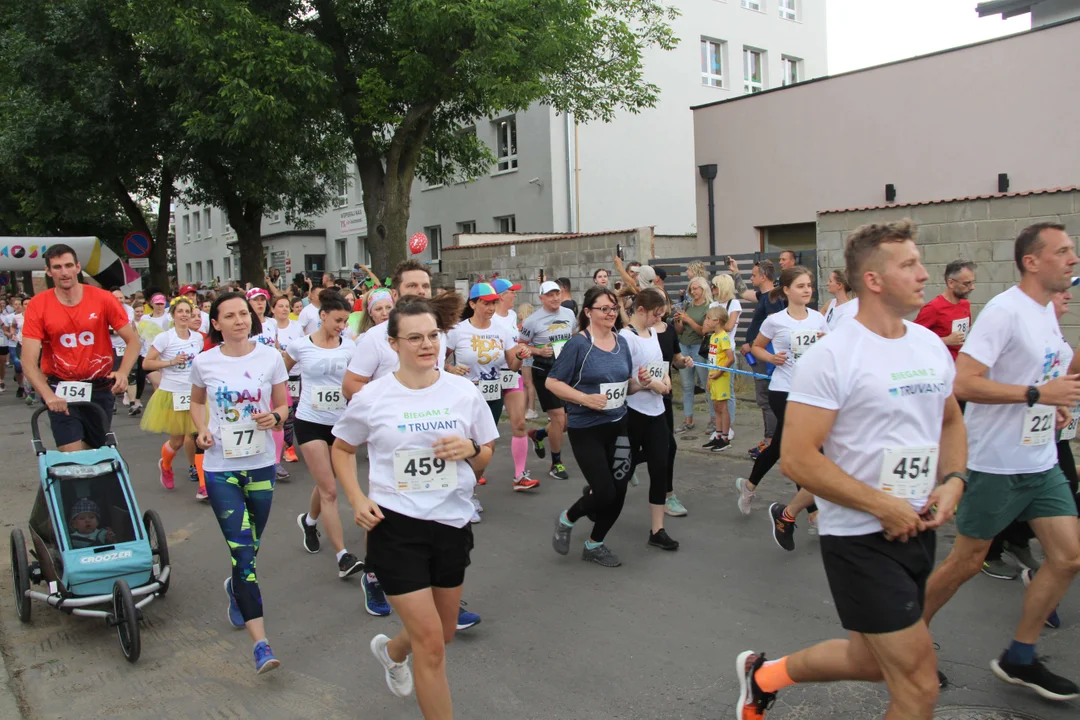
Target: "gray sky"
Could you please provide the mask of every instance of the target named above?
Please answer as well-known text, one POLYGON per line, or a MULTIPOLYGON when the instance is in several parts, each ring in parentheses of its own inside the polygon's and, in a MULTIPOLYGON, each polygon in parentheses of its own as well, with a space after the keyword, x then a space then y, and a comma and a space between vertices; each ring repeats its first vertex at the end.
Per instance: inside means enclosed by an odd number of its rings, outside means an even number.
POLYGON ((1030 14, 1003 21, 999 15, 980 19, 974 10, 978 0, 827 0, 828 73, 834 74, 932 52, 1030 29, 1030 14))

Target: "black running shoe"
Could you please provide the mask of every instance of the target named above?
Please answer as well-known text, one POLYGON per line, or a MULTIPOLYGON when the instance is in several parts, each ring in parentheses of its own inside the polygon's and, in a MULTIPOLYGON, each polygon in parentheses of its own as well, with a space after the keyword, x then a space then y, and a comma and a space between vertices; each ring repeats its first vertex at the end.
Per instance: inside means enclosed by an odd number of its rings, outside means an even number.
POLYGON ((736 661, 736 668, 739 679, 740 693, 736 709, 736 717, 740 720, 764 720, 766 712, 776 700, 776 693, 767 693, 761 690, 754 677, 755 673, 765 662, 765 656, 748 650, 738 654, 736 661))
POLYGON ((726 451, 730 448, 731 444, 726 438, 718 437, 709 449, 712 452, 717 453, 726 451))
POLYGON ((795 544, 793 535, 796 524, 793 522, 786 521, 783 517, 784 506, 777 502, 774 502, 769 509, 772 522, 772 534, 778 546, 789 552, 795 550, 795 544))
POLYGON ((710 437, 708 441, 701 446, 704 449, 710 449, 722 440, 719 435, 715 435, 710 437))
POLYGON ((353 554, 346 552, 338 562, 339 570, 339 578, 344 579, 364 570, 364 564, 353 554))
POLYGON ((303 546, 306 551, 313 554, 319 552, 320 548, 320 533, 316 526, 309 526, 306 522, 307 512, 299 514, 297 518, 297 523, 303 533, 303 546))
POLYGON ((539 458, 544 458, 546 454, 544 439, 546 438, 546 434, 543 438, 537 438, 538 430, 534 429, 527 430, 527 436, 531 443, 534 451, 539 458))
POLYGON ((675 541, 667 534, 665 529, 662 528, 655 533, 650 533, 647 545, 669 551, 673 551, 679 549, 679 542, 675 541))
POLYGON ((1029 688, 1044 698, 1056 701, 1066 701, 1080 697, 1080 687, 1074 682, 1051 672, 1037 656, 1031 665, 1011 664, 1007 659, 1007 650, 996 660, 991 661, 991 670, 999 679, 1008 683, 1029 688))
POLYGON ((24 388, 20 386, 17 390, 16 395, 17 398, 23 398, 25 397, 25 393, 24 388))

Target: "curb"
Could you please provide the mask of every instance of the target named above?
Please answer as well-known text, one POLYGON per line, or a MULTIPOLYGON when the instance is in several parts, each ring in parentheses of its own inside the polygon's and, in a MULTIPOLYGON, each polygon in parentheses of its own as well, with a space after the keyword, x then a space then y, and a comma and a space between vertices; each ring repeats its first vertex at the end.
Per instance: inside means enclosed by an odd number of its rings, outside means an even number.
POLYGON ((6 654, 0 662, 0 718, 7 720, 21 720, 26 717, 21 708, 13 689, 13 682, 6 665, 7 659, 6 654))

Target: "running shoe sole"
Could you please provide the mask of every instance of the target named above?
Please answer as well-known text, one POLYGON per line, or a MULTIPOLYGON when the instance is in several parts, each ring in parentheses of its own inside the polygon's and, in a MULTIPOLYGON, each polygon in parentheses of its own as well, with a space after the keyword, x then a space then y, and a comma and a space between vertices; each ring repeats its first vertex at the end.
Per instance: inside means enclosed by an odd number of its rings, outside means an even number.
POLYGON ((302 532, 302 545, 309 554, 316 554, 318 550, 313 551, 308 549, 306 541, 307 536, 305 519, 306 513, 303 513, 297 516, 297 523, 302 532))
POLYGON ((539 487, 539 481, 535 484, 526 485, 522 485, 515 482, 512 489, 516 492, 524 492, 534 490, 539 487))
POLYGON ((358 559, 356 563, 346 570, 339 570, 338 575, 340 579, 345 579, 350 577, 365 569, 364 563, 358 559))
POLYGON ((280 667, 280 661, 275 658, 268 660, 260 667, 256 670, 256 674, 259 675, 272 671, 280 667))
POLYGON ((483 621, 478 617, 476 621, 469 623, 464 624, 460 624, 460 623, 456 625, 456 630, 461 631, 469 629, 476 626, 483 621))
POLYGON ((999 664, 998 659, 991 660, 990 666, 993 673, 997 678, 1009 684, 1025 687, 1032 690, 1045 699, 1056 701, 1065 701, 1074 699, 1080 696, 1080 694, 1075 694, 1063 695, 1052 692, 1033 683, 1029 683, 1025 681, 1011 676, 1002 669, 999 664))
POLYGON ((740 691, 738 701, 735 710, 735 720, 742 720, 743 716, 743 709, 748 699, 751 688, 747 681, 745 665, 749 657, 755 654, 754 651, 747 650, 739 654, 736 659, 736 673, 739 680, 739 685, 740 691))

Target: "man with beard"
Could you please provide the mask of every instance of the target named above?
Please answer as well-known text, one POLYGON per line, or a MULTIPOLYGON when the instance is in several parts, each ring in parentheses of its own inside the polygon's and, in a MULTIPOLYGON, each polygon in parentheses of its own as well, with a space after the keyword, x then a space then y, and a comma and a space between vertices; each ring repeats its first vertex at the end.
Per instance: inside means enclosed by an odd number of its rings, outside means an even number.
POLYGON ((975 274, 976 264, 970 261, 954 260, 947 265, 944 273, 946 288, 944 292, 925 305, 916 317, 915 322, 929 329, 941 338, 955 361, 971 325, 970 303, 967 298, 975 286, 975 274))

